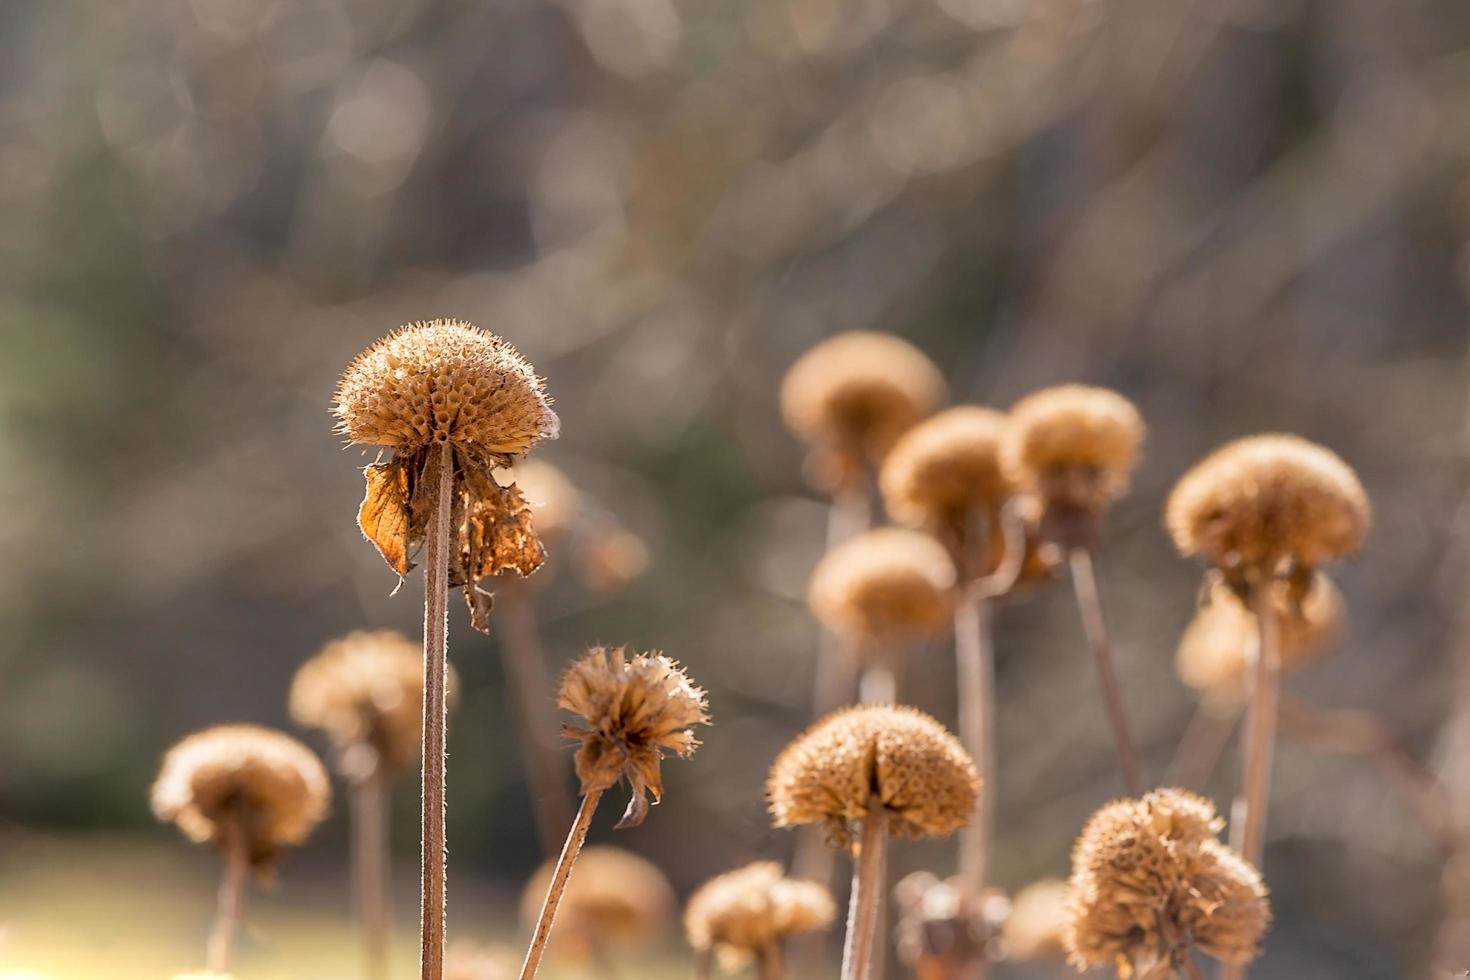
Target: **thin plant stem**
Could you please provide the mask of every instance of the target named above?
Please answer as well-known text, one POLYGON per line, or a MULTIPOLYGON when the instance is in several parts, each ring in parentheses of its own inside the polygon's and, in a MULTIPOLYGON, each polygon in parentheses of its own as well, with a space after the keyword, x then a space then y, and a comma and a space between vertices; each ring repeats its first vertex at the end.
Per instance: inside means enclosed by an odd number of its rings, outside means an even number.
POLYGON ((567 783, 562 777, 562 758, 554 735, 559 730, 552 700, 547 694, 553 687, 543 656, 533 597, 518 583, 509 583, 510 587, 501 589, 499 611, 501 645, 508 679, 513 691, 514 716, 518 724, 520 745, 532 799, 537 834, 545 855, 554 857, 560 845, 562 829, 571 822, 574 810, 567 783))
POLYGON ((871 664, 863 670, 860 681, 859 694, 860 703, 868 705, 895 704, 897 694, 897 672, 890 663, 879 661, 871 664))
POLYGON ((756 973, 759 980, 783 980, 782 952, 779 944, 773 943, 756 951, 756 973))
POLYGON ((874 953, 873 949, 882 897, 884 854, 887 837, 887 814, 880 802, 874 800, 863 822, 860 849, 855 864, 841 976, 843 980, 868 980, 874 953))
POLYGON ((1279 692, 1279 653, 1278 622, 1269 586, 1258 586, 1253 589, 1252 602, 1256 616, 1258 638, 1251 667, 1252 689, 1247 718, 1242 777, 1232 819, 1232 844, 1243 857, 1257 868, 1261 870, 1271 770, 1277 723, 1279 692))
POLYGON ((352 820, 352 856, 365 975, 370 980, 386 980, 388 973, 388 949, 391 921, 389 899, 389 838, 387 808, 387 778, 380 765, 369 777, 353 785, 351 792, 352 820))
POLYGON ((1201 790, 1212 777, 1237 725, 1239 714, 1235 709, 1213 709, 1202 700, 1196 707, 1183 733, 1166 770, 1164 785, 1201 790))
POLYGON ((546 949, 557 910, 564 894, 572 869, 585 841, 592 818, 602 794, 602 790, 593 790, 585 795, 558 858, 532 937, 520 974, 520 980, 531 980, 535 977, 546 949))
POLYGON ((971 588, 961 592, 954 616, 960 735, 978 769, 982 788, 979 805, 974 818, 960 836, 959 875, 972 895, 978 896, 987 883, 991 842, 993 833, 996 768, 995 729, 994 658, 988 603, 971 588))
MULTIPOLYGON (((813 696, 813 716, 819 718, 851 702, 856 680, 855 653, 850 642, 834 633, 824 631, 819 652, 813 696)), ((871 522, 871 503, 865 481, 839 491, 829 506, 826 539, 827 551, 867 530, 871 522)))
POLYGON ((696 952, 694 966, 694 980, 711 980, 712 974, 712 966, 714 955, 712 950, 701 950, 696 952))
POLYGON ((1180 965, 1188 980, 1203 980, 1203 979, 1198 967, 1187 952, 1181 958, 1180 965))
POLYGON ((440 444, 437 497, 425 550, 424 675, 422 717, 421 872, 421 980, 442 980, 445 939, 446 891, 446 789, 447 719, 446 715, 447 659, 447 603, 453 479, 453 456, 448 442, 440 444))
POLYGON ((1144 790, 1144 783, 1117 672, 1112 644, 1103 613, 1092 554, 1088 548, 1073 548, 1069 555, 1071 575, 1082 620, 1097 668, 1100 690, 1118 754, 1125 786, 1131 796, 1141 796, 1144 790))
POLYGON ((218 890, 216 914, 206 946, 206 964, 211 972, 223 974, 228 973, 232 964, 235 933, 243 911, 249 866, 248 846, 239 814, 232 812, 223 819, 223 876, 218 890))

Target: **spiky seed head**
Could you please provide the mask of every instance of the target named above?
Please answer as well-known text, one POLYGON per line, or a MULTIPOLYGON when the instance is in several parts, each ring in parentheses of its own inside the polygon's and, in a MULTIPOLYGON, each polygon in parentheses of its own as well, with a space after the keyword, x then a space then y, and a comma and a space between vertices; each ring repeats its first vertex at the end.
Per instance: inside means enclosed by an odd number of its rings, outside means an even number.
MULTIPOLYGON (((420 762, 423 668, 421 645, 395 630, 355 631, 328 643, 320 653, 300 666, 291 685, 289 700, 291 716, 300 725, 325 731, 333 745, 342 775, 357 783, 381 771, 389 776, 414 770, 420 762)), ((448 668, 450 703, 458 686, 453 667, 448 668)))
MULTIPOLYGON (((1184 632, 1175 659, 1176 672, 1187 686, 1222 702, 1236 701, 1244 695, 1251 652, 1258 640, 1256 616, 1221 579, 1212 580, 1206 600, 1184 632)), ((1271 593, 1278 626, 1278 649, 1282 669, 1303 667, 1333 647, 1341 635, 1345 607, 1339 589, 1321 572, 1314 574, 1303 599, 1295 601, 1285 583, 1275 583, 1271 593)))
POLYGON ((1309 571, 1322 563, 1347 557, 1359 548, 1371 524, 1372 513, 1367 495, 1353 470, 1331 450, 1293 435, 1271 434, 1244 438, 1221 447, 1185 474, 1174 487, 1165 506, 1165 523, 1180 553, 1187 556, 1199 555, 1217 567, 1229 570, 1242 569, 1258 578, 1279 574, 1286 563, 1309 571))
POLYGON ((409 324, 371 346, 352 362, 339 383, 334 409, 341 430, 351 442, 410 451, 433 442, 447 442, 483 458, 523 456, 539 441, 557 437, 560 425, 535 371, 508 342, 463 320, 438 319, 409 324))
POLYGON ((450 944, 445 954, 443 980, 513 980, 519 975, 518 964, 508 950, 459 941, 450 944))
POLYGON ((268 871, 282 848, 302 843, 326 814, 331 798, 330 782, 321 761, 307 747, 284 733, 246 723, 214 726, 188 736, 168 750, 151 791, 152 810, 159 820, 176 824, 188 838, 198 843, 223 843, 228 821, 237 820, 245 832, 251 864, 263 872, 268 871))
POLYGON ((1057 879, 1044 879, 1026 886, 1013 897, 1009 914, 1003 929, 1003 940, 1008 958, 1023 962, 1065 959, 1066 954, 1062 937, 1070 918, 1068 906, 1069 888, 1067 882, 1057 879))
POLYGON ((885 642, 911 637, 942 634, 950 628, 955 568, 948 551, 929 535, 907 529, 883 528, 864 533, 835 547, 818 562, 809 584, 808 597, 812 611, 827 628, 855 639, 885 642))
POLYGON ((520 490, 531 510, 533 524, 537 534, 545 542, 554 542, 567 536, 575 525, 580 509, 580 495, 576 487, 561 469, 540 459, 529 459, 516 462, 513 466, 496 469, 494 476, 503 487, 514 483, 520 490))
POLYGON ((879 481, 886 507, 895 519, 917 527, 932 527, 963 523, 967 516, 976 512, 986 515, 996 512, 1015 491, 1015 484, 1003 471, 1000 464, 1000 449, 1007 422, 1005 414, 978 406, 962 406, 945 410, 917 424, 902 435, 884 459, 879 481))
POLYGON ((699 746, 692 727, 709 723, 705 691, 695 686, 677 662, 657 652, 628 656, 625 647, 594 646, 564 672, 557 701, 560 707, 583 717, 587 727, 564 726, 563 734, 581 743, 574 758, 583 793, 608 790, 626 777, 632 788, 632 799, 621 826, 640 824, 647 811, 646 792, 657 802, 662 796, 661 761, 667 751, 685 759, 699 746))
POLYGON ((1112 966, 1124 974, 1134 963, 1166 961, 1181 951, 1179 944, 1192 942, 1208 955, 1231 964, 1245 964, 1256 956, 1271 916, 1265 887, 1258 872, 1216 838, 1221 825, 1208 801, 1180 790, 1160 789, 1137 799, 1118 800, 1103 807, 1091 817, 1074 847, 1069 900, 1071 919, 1062 936, 1072 964, 1080 970, 1112 966))
POLYGON ((1043 389, 1020 400, 1012 408, 1001 455, 1006 471, 1017 483, 1042 495, 1049 508, 1090 515, 1098 514, 1125 492, 1138 460, 1146 429, 1137 408, 1127 399, 1111 389, 1080 385, 1064 385, 1043 389))
POLYGON ((824 929, 832 923, 836 908, 828 889, 815 882, 786 879, 780 865, 774 862, 757 862, 721 875, 706 882, 689 898, 684 915, 685 934, 691 946, 698 951, 714 951, 727 971, 734 972, 751 959, 752 954, 778 945, 787 935, 824 929))
POLYGON ((766 793, 774 824, 779 828, 816 822, 825 826, 833 843, 846 846, 851 840, 850 824, 862 821, 875 801, 886 809, 891 837, 943 837, 965 825, 971 817, 981 788, 975 766, 957 739, 929 715, 908 706, 856 706, 827 715, 790 743, 777 757, 768 776, 766 793))
POLYGON ((893 335, 863 330, 835 335, 811 348, 792 365, 782 382, 780 397, 783 418, 792 432, 818 451, 835 452, 857 462, 878 463, 902 432, 932 412, 944 398, 945 386, 942 376, 930 359, 909 343, 893 335))
MULTIPOLYGON (((644 858, 623 849, 606 846, 588 846, 579 854, 575 874, 569 879, 557 913, 557 948, 562 952, 581 956, 607 943, 638 945, 661 937, 674 917, 676 902, 673 889, 659 868, 644 858)), ((521 919, 529 927, 536 922, 554 871, 554 862, 548 861, 539 869, 522 891, 521 919)))

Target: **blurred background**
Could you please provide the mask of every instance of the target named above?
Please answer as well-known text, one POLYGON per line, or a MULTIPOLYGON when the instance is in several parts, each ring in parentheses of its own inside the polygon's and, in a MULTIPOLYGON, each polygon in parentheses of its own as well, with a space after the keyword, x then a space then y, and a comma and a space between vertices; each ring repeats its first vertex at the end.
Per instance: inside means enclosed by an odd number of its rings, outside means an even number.
MULTIPOLYGON (((510 338, 549 380, 564 435, 544 450, 596 507, 647 543, 648 571, 615 592, 557 573, 537 597, 552 668, 599 639, 667 650, 709 689, 715 724, 692 763, 667 765, 668 796, 643 827, 615 838, 662 866, 680 893, 735 863, 791 856, 793 835, 769 829, 760 790, 770 759, 806 723, 819 634, 804 605, 805 578, 824 546, 825 504, 802 480, 802 450, 781 426, 775 392, 796 355, 832 332, 870 327, 906 336, 942 365, 954 400, 1003 407, 1037 386, 1072 379, 1114 386, 1136 400, 1151 426, 1144 466, 1104 532, 1102 586, 1149 771, 1159 779, 1195 707, 1171 664, 1201 573, 1175 556, 1158 520, 1166 490, 1187 466, 1228 437, 1281 428, 1327 443, 1359 469, 1378 514, 1362 557, 1338 571, 1351 623, 1340 651, 1287 681, 1303 701, 1378 712, 1409 751, 1470 795, 1470 717, 1446 727, 1456 708, 1470 716, 1464 628, 1470 207, 1470 5, 1456 0, 825 0, 110 0, 106 4, 11 0, 0 7, 0 620, 0 976, 158 977, 196 964, 212 901, 215 858, 152 819, 146 794, 162 750, 187 731, 224 719, 290 727, 284 696, 295 668, 330 638, 361 626, 419 630, 421 580, 402 588, 354 527, 364 456, 343 449, 327 412, 336 377, 355 353, 402 321, 458 315, 510 338)), ((1440 915, 1442 853, 1372 766, 1286 743, 1279 752, 1267 863, 1277 921, 1254 977, 1425 977, 1440 915)), ((1003 608, 998 625, 1000 736, 998 881, 1009 889, 1068 870, 1068 848, 1086 816, 1120 789, 1072 598, 1062 585, 1003 608)), ((450 750, 451 936, 514 939, 516 898, 539 853, 495 638, 475 634, 454 602, 450 655, 464 682, 450 750)), ((238 970, 248 978, 354 977, 345 885, 345 804, 255 903, 238 970)), ((413 955, 417 791, 396 798, 400 952, 413 955)), ((914 663, 910 699, 953 724, 947 648, 937 646, 914 663)), ((903 850, 912 867, 950 859, 938 844, 903 850)), ((1207 788, 1225 802, 1235 767, 1224 764, 1207 788)), ((687 975, 673 934, 667 976, 687 975)), ((609 806, 592 839, 613 842, 609 806)))

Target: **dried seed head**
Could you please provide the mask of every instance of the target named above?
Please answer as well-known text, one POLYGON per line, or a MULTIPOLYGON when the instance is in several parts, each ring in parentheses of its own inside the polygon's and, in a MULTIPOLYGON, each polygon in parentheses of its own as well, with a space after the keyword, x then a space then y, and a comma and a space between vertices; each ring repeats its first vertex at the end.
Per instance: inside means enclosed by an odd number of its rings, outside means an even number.
POLYGON ((1172 490, 1165 509, 1165 523, 1181 554, 1198 555, 1227 572, 1239 571, 1257 580, 1279 574, 1286 563, 1309 571, 1324 562, 1347 557, 1358 549, 1371 523, 1371 506, 1355 473, 1339 456, 1325 448, 1292 435, 1261 435, 1238 440, 1219 449, 1186 473, 1172 490))
POLYGON ((766 792, 774 824, 779 827, 811 823, 825 824, 834 843, 844 845, 851 841, 849 824, 862 821, 875 801, 888 810, 890 836, 942 837, 969 823, 981 787, 974 765, 959 742, 933 718, 911 707, 860 706, 840 710, 820 720, 784 748, 771 767, 766 792))
POLYGON ((518 964, 506 950, 459 941, 449 945, 445 955, 442 980, 513 980, 519 975, 518 964))
POLYGON ((334 409, 342 431, 351 442, 410 451, 432 442, 449 442, 480 457, 517 456, 528 452, 539 440, 556 438, 560 425, 534 369, 506 341, 465 321, 443 319, 409 324, 371 346, 353 361, 340 380, 334 409))
MULTIPOLYGON (((609 943, 638 944, 661 937, 675 914, 675 895, 665 876, 655 865, 631 852, 608 846, 585 847, 578 859, 575 873, 569 880, 557 914, 557 948, 563 952, 583 956, 609 943)), ((554 869, 554 862, 545 863, 522 890, 521 919, 529 927, 537 921, 554 869)))
MULTIPOLYGON (((1256 616, 1222 580, 1212 581, 1208 596, 1181 638, 1174 665, 1182 681, 1191 688, 1218 700, 1232 701, 1244 696, 1247 669, 1253 647, 1258 642, 1256 616)), ((1278 647, 1283 670, 1304 666, 1333 647, 1340 636, 1344 611, 1341 593, 1325 575, 1316 572, 1302 601, 1294 601, 1285 583, 1276 583, 1271 593, 1278 623, 1278 647)))
POLYGON ((1004 925, 1003 936, 1007 957, 1016 961, 1029 962, 1064 959, 1066 955, 1062 937, 1071 916, 1068 906, 1069 887, 1066 882, 1056 879, 1045 879, 1026 886, 1012 900, 1010 913, 1004 925))
POLYGON ((1163 788, 1136 800, 1120 800, 1103 807, 1089 820, 1074 848, 1069 903, 1072 918, 1062 938, 1076 968, 1113 967, 1126 976, 1135 964, 1173 961, 1191 941, 1207 954, 1230 964, 1245 964, 1256 956, 1271 916, 1265 887, 1258 873, 1215 837, 1222 824, 1207 801, 1182 791, 1163 788))
MULTIPOLYGON (((415 769, 420 762, 423 664, 421 646, 395 630, 357 631, 328 643, 318 655, 304 663, 297 671, 290 692, 290 713, 298 724, 326 731, 336 752, 339 768, 348 779, 359 783, 381 770, 388 774, 399 774, 415 769)), ((449 670, 450 699, 458 685, 452 666, 449 670)))
POLYGON ((579 493, 571 481, 561 469, 538 459, 519 461, 512 467, 496 469, 494 476, 502 486, 513 484, 519 488, 530 508, 535 531, 543 542, 553 542, 566 536, 575 526, 580 507, 579 493))
POLYGON ((906 529, 884 528, 864 533, 831 549, 817 564, 808 589, 809 604, 817 618, 831 630, 856 639, 890 642, 908 637, 941 634, 951 627, 952 591, 956 575, 953 561, 945 548, 928 535, 906 529))
POLYGON ((841 456, 846 468, 879 461, 903 431, 933 411, 944 397, 945 385, 937 368, 919 349, 895 336, 875 332, 857 331, 836 335, 808 350, 789 369, 781 386, 781 410, 789 429, 816 450, 841 456))
POLYGON ((1140 454, 1146 427, 1133 403, 1110 389, 1078 385, 1065 385, 1040 390, 1020 400, 1011 410, 1002 456, 1006 470, 1019 485, 1037 491, 1046 501, 1048 508, 1087 515, 1097 515, 1125 491, 1140 454))
POLYGON ((684 917, 685 932, 690 945, 698 951, 715 951, 726 971, 733 972, 749 961, 753 953, 775 947, 788 935, 819 930, 831 925, 836 909, 828 889, 815 882, 786 879, 779 864, 772 862, 757 862, 707 881, 689 898, 684 917))
POLYGON ((593 647, 566 670, 561 681, 558 705, 585 718, 587 728, 564 726, 563 734, 582 743, 574 758, 583 793, 608 790, 625 777, 632 786, 632 799, 620 827, 640 824, 647 812, 646 792, 657 802, 662 794, 660 763, 665 751, 687 758, 699 744, 692 730, 695 725, 709 724, 705 692, 694 685, 676 661, 658 653, 638 654, 629 659, 624 648, 593 647))
POLYGON ((1008 420, 1002 413, 972 405, 948 409, 912 427, 897 441, 882 463, 879 482, 887 509, 895 519, 914 526, 929 527, 962 526, 971 514, 995 515, 1017 488, 1000 466, 1000 448, 1008 420))
POLYGON ((152 810, 159 820, 175 823, 188 838, 199 843, 222 843, 228 821, 237 820, 246 834, 251 864, 263 873, 269 870, 282 847, 300 844, 327 813, 331 792, 327 773, 315 754, 296 740, 280 732, 244 723, 214 726, 188 736, 168 750, 151 791, 152 810))

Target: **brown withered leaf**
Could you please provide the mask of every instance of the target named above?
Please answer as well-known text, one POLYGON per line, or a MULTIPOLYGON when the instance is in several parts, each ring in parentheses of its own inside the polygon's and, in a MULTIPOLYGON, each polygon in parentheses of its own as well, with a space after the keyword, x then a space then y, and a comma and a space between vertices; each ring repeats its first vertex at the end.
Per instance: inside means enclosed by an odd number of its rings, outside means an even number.
POLYGON ((366 492, 359 509, 358 524, 363 533, 375 546, 383 558, 400 577, 406 577, 411 567, 409 560, 411 523, 408 461, 396 458, 390 462, 374 464, 365 468, 366 492))

